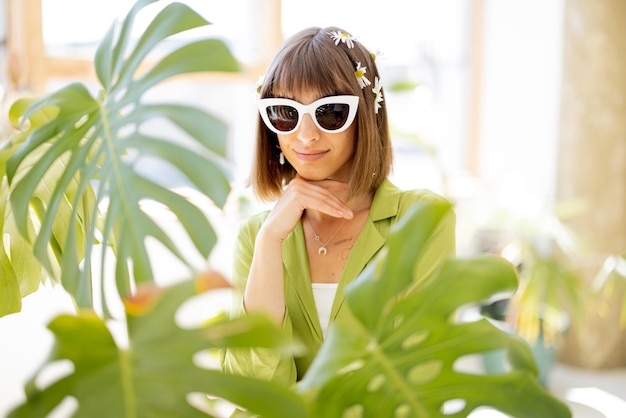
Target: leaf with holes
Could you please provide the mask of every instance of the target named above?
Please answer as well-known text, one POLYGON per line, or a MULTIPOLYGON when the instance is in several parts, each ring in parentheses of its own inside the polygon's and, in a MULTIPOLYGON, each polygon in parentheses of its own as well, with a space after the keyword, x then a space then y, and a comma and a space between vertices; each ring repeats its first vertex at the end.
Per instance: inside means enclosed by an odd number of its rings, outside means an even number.
MULTIPOLYGON (((112 269, 119 294, 126 295, 140 283, 153 281, 151 257, 146 248, 146 240, 155 239, 193 272, 192 254, 185 253, 171 234, 164 230, 141 206, 146 202, 158 202, 178 218, 186 235, 205 260, 216 242, 214 230, 198 203, 171 189, 163 178, 141 169, 146 159, 179 173, 189 185, 221 207, 230 192, 229 171, 225 156, 227 132, 225 123, 201 109, 181 104, 158 103, 147 98, 146 93, 163 81, 182 74, 215 71, 238 71, 239 66, 224 42, 213 38, 185 41, 170 39, 175 35, 210 23, 183 3, 173 2, 163 7, 149 23, 133 48, 131 35, 135 19, 142 9, 157 0, 138 0, 120 25, 113 24, 96 50, 95 69, 102 88, 96 96, 82 83, 71 83, 34 101, 27 109, 17 104, 11 109, 16 119, 24 123, 45 109, 54 109, 53 117, 41 124, 24 126, 24 130, 11 138, 7 147, 12 152, 6 159, 6 182, 10 187, 10 209, 17 231, 30 241, 38 261, 54 279, 60 280, 79 307, 94 307, 93 296, 111 294, 94 289, 90 274, 100 264, 100 277, 111 277, 105 272, 111 248, 116 257, 112 269), (163 130, 150 135, 150 122, 166 122, 173 126, 172 135, 163 130), (151 52, 168 50, 160 60, 151 52), (44 189, 47 196, 39 197, 38 191, 44 189), (166 42, 167 48, 156 50, 166 42)), ((21 278, 13 278, 7 293, 15 294, 15 281, 21 278)), ((109 303, 105 300, 97 304, 106 309, 109 303)), ((16 264, 17 257, 1 261, 16 264)))
MULTIPOLYGON (((33 243, 47 205, 50 201, 57 181, 64 170, 67 160, 65 156, 50 163, 46 172, 39 177, 36 185, 31 190, 27 209, 15 207, 10 199, 18 183, 29 175, 31 168, 45 158, 50 148, 49 144, 43 145, 27 155, 17 171, 13 175, 14 181, 9 183, 7 175, 7 162, 19 149, 33 132, 54 120, 59 111, 54 107, 43 107, 21 123, 27 127, 21 132, 15 134, 0 147, 0 238, 0 272, 0 317, 21 310, 21 298, 37 290, 44 275, 40 264, 34 254, 35 249, 33 243), (23 220, 22 234, 18 229, 14 214, 15 210, 25 210, 28 215, 23 220)), ((77 257, 82 258, 82 249, 84 245, 84 229, 90 215, 94 209, 95 201, 93 190, 87 189, 80 200, 75 200, 79 177, 76 176, 69 181, 65 190, 58 193, 59 197, 54 210, 57 215, 48 222, 48 245, 41 250, 48 254, 46 266, 53 279, 60 280, 60 261, 63 254, 63 242, 70 239, 77 243, 77 257), (68 235, 68 230, 77 231, 72 235, 68 235)), ((9 119, 14 126, 20 126, 20 117, 32 103, 32 99, 19 99, 13 105, 9 114, 9 119)))
POLYGON ((40 370, 27 387, 27 401, 9 414, 10 418, 45 417, 67 397, 73 397, 77 403, 73 417, 203 417, 219 414, 217 399, 227 400, 248 410, 268 417, 287 418, 306 415, 304 403, 293 391, 275 384, 241 376, 226 374, 211 366, 211 359, 216 357, 215 351, 224 347, 241 347, 258 346, 289 350, 290 343, 270 320, 264 317, 254 317, 232 320, 214 318, 197 326, 180 327, 175 319, 184 302, 196 294, 217 287, 227 287, 228 283, 219 275, 209 274, 192 281, 187 281, 168 288, 161 288, 148 284, 141 287, 135 296, 125 300, 127 319, 127 333, 121 340, 128 340, 128 348, 118 346, 105 322, 91 311, 81 311, 77 316, 63 315, 56 317, 49 325, 57 340, 47 366, 60 362, 71 363, 71 369, 44 388, 36 387, 37 376, 47 371, 45 367, 40 370), (200 411, 190 401, 193 394, 198 394, 200 411))
POLYGON ((569 409, 538 383, 536 366, 528 345, 518 337, 499 330, 485 319, 468 323, 455 323, 454 318, 458 308, 481 302, 500 292, 512 292, 518 283, 514 267, 500 258, 451 259, 444 263, 433 280, 411 292, 401 292, 412 283, 413 266, 432 231, 450 208, 446 205, 426 204, 416 206, 392 232, 387 250, 346 289, 346 300, 352 314, 341 317, 331 325, 328 337, 297 390, 312 402, 313 416, 336 417, 465 417, 478 407, 487 406, 515 417, 570 417, 569 409), (458 361, 469 356, 494 350, 507 350, 512 370, 499 375, 487 375, 459 370, 458 361), (431 221, 418 224, 414 220, 427 218, 431 221))

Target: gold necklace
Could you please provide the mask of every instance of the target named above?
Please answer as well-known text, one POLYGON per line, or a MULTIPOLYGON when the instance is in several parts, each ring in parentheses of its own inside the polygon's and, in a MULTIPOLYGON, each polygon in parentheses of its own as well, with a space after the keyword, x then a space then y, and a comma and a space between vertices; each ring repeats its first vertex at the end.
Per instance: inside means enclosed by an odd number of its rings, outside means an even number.
POLYGON ((315 230, 313 226, 313 224, 310 219, 308 219, 309 223, 309 225, 314 233, 315 235, 315 241, 319 242, 322 244, 321 245, 318 249, 318 255, 325 256, 327 253, 327 244, 334 239, 339 232, 348 220, 346 218, 330 239, 323 243, 321 243, 321 240, 319 236, 315 230))

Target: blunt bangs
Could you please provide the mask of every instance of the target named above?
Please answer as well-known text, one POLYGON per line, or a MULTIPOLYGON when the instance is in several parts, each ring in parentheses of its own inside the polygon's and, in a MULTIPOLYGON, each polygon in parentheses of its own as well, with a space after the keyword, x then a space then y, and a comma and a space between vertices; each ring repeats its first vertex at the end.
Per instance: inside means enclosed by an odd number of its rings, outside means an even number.
POLYGON ((319 32, 311 40, 311 36, 301 38, 295 46, 281 56, 280 66, 272 67, 266 77, 268 90, 263 92, 263 97, 293 97, 297 92, 308 91, 317 93, 320 97, 339 94, 347 94, 360 95, 360 89, 356 90, 358 86, 356 82, 351 85, 345 81, 353 77, 351 71, 345 71, 351 69, 352 65, 346 54, 339 49, 331 48, 325 44, 334 42, 329 38, 325 40, 326 32, 319 32), (322 61, 319 57, 325 57, 322 61))

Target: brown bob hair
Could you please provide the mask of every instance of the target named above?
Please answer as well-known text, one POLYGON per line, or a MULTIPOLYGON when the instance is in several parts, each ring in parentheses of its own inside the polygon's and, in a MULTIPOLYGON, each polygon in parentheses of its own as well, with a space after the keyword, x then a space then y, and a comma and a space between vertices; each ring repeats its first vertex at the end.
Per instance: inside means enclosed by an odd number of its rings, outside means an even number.
MULTIPOLYGON (((372 55, 358 40, 354 41, 354 48, 349 48, 343 41, 336 44, 330 33, 340 31, 345 34, 345 30, 335 27, 313 27, 302 30, 286 40, 278 51, 270 65, 260 90, 260 98, 275 97, 294 97, 295 93, 306 91, 316 92, 321 97, 332 95, 355 95, 360 98, 356 119, 355 147, 353 159, 353 170, 349 182, 352 195, 374 192, 391 171, 392 154, 385 101, 381 103, 382 107, 375 113, 375 95, 372 90, 375 78, 380 76, 372 55), (366 68, 366 76, 373 84, 361 89, 355 74, 357 63, 366 68)), ((295 170, 286 160, 284 165, 280 165, 278 141, 276 134, 269 130, 258 114, 256 148, 250 182, 257 197, 264 201, 279 199, 285 185, 297 175, 295 170)))

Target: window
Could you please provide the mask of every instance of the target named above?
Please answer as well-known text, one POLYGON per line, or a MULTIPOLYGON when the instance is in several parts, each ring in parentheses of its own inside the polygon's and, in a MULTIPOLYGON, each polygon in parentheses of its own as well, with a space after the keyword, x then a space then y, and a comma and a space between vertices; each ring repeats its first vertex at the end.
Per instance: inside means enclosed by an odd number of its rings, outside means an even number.
MULTIPOLYGON (((234 0, 227 2, 199 0, 183 0, 212 23, 202 34, 224 38, 236 57, 244 63, 245 71, 234 78, 206 77, 210 88, 223 99, 217 113, 227 118, 233 128, 232 156, 243 177, 248 169, 250 155, 233 152, 240 148, 250 152, 249 142, 253 133, 254 99, 253 90, 256 79, 264 72, 271 57, 284 37, 305 26, 342 26, 354 33, 372 50, 382 52, 380 62, 396 153, 394 174, 400 187, 428 187, 446 194, 443 172, 458 172, 474 164, 467 158, 472 156, 472 129, 469 109, 478 109, 472 74, 476 74, 472 51, 480 50, 480 45, 472 42, 473 10, 482 8, 483 1, 460 3, 454 0, 435 2, 420 0, 412 3, 411 13, 406 13, 406 3, 401 0, 346 2, 323 0, 308 3, 297 0, 234 0), (224 93, 225 89, 233 89, 235 94, 224 93)), ((18 71, 26 87, 37 91, 51 87, 50 83, 71 79, 95 80, 92 59, 97 44, 115 18, 125 15, 132 3, 127 0, 8 0, 18 71)), ((163 2, 146 7, 138 19, 140 25, 163 6, 163 2)), ((192 99, 213 106, 207 95, 196 92, 192 99)), ((183 91, 194 91, 188 85, 183 91)))

